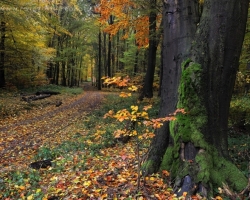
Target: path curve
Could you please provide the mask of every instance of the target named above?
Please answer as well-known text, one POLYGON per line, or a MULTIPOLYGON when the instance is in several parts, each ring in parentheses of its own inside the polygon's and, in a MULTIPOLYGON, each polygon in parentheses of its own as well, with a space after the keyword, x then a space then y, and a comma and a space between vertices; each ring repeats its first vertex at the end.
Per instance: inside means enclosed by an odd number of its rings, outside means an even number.
POLYGON ((67 134, 77 122, 88 114, 92 110, 98 108, 104 97, 106 93, 98 91, 87 91, 82 94, 74 101, 66 105, 63 104, 59 107, 52 110, 25 120, 18 121, 12 124, 7 125, 0 127, 0 168, 8 168, 9 170, 13 168, 13 164, 16 166, 21 166, 26 165, 27 167, 28 162, 37 151, 43 144, 53 143, 54 144, 67 140, 67 134), (61 141, 54 141, 54 134, 62 134, 61 141))

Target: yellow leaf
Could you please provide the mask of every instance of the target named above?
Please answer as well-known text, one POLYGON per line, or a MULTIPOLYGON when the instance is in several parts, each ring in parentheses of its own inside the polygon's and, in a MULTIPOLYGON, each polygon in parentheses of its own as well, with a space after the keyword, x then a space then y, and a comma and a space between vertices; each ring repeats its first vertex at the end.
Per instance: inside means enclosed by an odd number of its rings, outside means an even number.
POLYGON ((137 112, 138 110, 138 106, 131 106, 132 111, 137 112))
POLYGON ((28 196, 27 199, 28 200, 33 200, 34 198, 33 199, 33 194, 32 194, 28 196))
POLYGON ((24 190, 25 188, 25 186, 19 186, 20 191, 21 190, 24 190))
POLYGON ((36 193, 40 193, 41 191, 40 187, 39 189, 36 190, 36 193))
POLYGON ((58 180, 58 177, 54 176, 51 178, 50 177, 50 181, 54 181, 58 180))
POLYGON ((148 114, 147 112, 142 112, 141 114, 141 118, 142 117, 146 119, 149 119, 148 114))
POLYGON ((128 88, 130 91, 137 91, 139 89, 135 86, 132 86, 128 88))
POLYGON ((86 181, 82 184, 86 187, 89 187, 91 185, 91 181, 86 181))
POLYGON ((132 96, 131 95, 131 93, 129 93, 121 92, 119 96, 124 98, 132 96))

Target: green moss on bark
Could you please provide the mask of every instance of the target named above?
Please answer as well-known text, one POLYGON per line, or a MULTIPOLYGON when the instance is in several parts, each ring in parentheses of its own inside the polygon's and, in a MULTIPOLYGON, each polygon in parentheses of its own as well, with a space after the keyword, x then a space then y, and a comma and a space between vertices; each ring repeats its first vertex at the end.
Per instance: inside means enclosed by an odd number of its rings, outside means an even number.
POLYGON ((201 66, 199 64, 191 62, 191 60, 188 60, 182 63, 182 75, 179 88, 179 100, 176 108, 184 108, 187 113, 185 115, 181 114, 177 114, 177 120, 170 123, 170 134, 174 143, 167 149, 162 161, 161 168, 171 171, 173 177, 181 176, 183 177, 188 174, 191 175, 196 183, 202 182, 204 186, 215 187, 222 186, 222 182, 229 184, 234 189, 238 191, 243 189, 247 184, 247 179, 233 164, 218 155, 217 150, 211 145, 206 142, 203 134, 203 130, 207 123, 207 113, 203 101, 202 96, 203 91, 201 86, 202 72, 201 66), (189 162, 181 159, 180 151, 181 152, 180 144, 190 142, 196 147, 200 149, 193 162, 189 162))
POLYGON ((157 163, 155 163, 151 160, 147 160, 147 161, 143 163, 141 167, 142 173, 143 175, 148 174, 152 174, 155 170, 156 169, 155 164, 157 163))

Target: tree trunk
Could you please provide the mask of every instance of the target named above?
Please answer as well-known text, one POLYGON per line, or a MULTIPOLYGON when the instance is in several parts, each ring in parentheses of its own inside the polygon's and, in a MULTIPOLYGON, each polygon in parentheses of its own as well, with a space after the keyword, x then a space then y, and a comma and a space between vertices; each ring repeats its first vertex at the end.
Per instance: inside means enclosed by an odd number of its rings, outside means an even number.
MULTIPOLYGON (((54 65, 52 61, 49 61, 48 60, 46 73, 48 80, 49 78, 50 84, 54 84, 53 73, 54 75, 54 65)), ((48 45, 48 47, 50 47, 54 48, 55 46, 56 37, 55 33, 54 33, 48 45)))
POLYGON ((61 71, 62 75, 61 73, 62 78, 61 82, 62 86, 66 86, 66 72, 65 74, 66 66, 66 62, 64 61, 62 61, 62 70, 61 71))
POLYGON ((133 70, 133 75, 136 76, 138 72, 138 61, 139 49, 137 49, 136 52, 135 56, 135 60, 133 70))
POLYGON ((106 50, 107 52, 106 43, 106 39, 107 33, 103 32, 103 45, 102 50, 103 48, 102 52, 103 56, 102 55, 103 59, 104 73, 105 76, 107 76, 107 58, 106 53, 107 55, 106 50))
MULTIPOLYGON (((5 82, 5 66, 4 68, 5 60, 5 30, 6 24, 5 22, 1 20, 0 35, 1 39, 0 37, 0 88, 3 88, 4 87, 6 83, 5 82)), ((0 13, 1 18, 3 17, 3 13, 0 13)))
POLYGON ((151 11, 149 17, 149 41, 148 64, 146 74, 144 81, 143 88, 139 98, 141 101, 144 97, 148 98, 152 98, 153 96, 153 87, 154 75, 156 59, 157 44, 156 37, 156 21, 157 17, 156 10, 156 0, 150 0, 150 7, 151 11))
MULTIPOLYGON (((160 108, 159 117, 163 117, 167 116, 175 111, 178 99, 178 93, 179 81, 181 73, 181 65, 182 61, 190 56, 190 51, 191 43, 193 39, 196 28, 196 24, 198 23, 198 13, 193 11, 192 15, 188 14, 187 9, 190 5, 193 9, 199 6, 193 2, 185 1, 178 0, 180 1, 171 0, 168 4, 164 4, 163 17, 163 21, 164 35, 162 47, 162 54, 163 66, 161 72, 162 79, 161 82, 161 103, 160 108)), ((169 123, 165 123, 161 128, 157 130, 156 135, 152 142, 151 149, 149 153, 149 157, 148 161, 145 165, 144 173, 147 174, 156 172, 159 168, 162 158, 169 143, 169 137, 170 133, 169 128, 169 123)))
POLYGON ((98 61, 98 77, 97 84, 98 90, 101 90, 101 57, 102 59, 101 52, 101 45, 102 47, 101 42, 102 44, 101 37, 101 30, 99 30, 98 40, 99 50, 98 56, 99 54, 98 61))
MULTIPOLYGON (((107 66, 107 76, 110 77, 111 77, 111 58, 112 60, 111 55, 111 46, 112 48, 111 42, 112 44, 111 39, 111 34, 108 34, 108 51, 107 66)), ((112 25, 113 23, 113 16, 111 15, 110 14, 109 25, 112 25)))
MULTIPOLYGON (((248 6, 248 0, 233 0, 229 1, 225 0, 205 0, 200 22, 195 33, 195 40, 186 40, 189 45, 193 44, 191 49, 184 43, 185 48, 180 48, 180 53, 172 57, 176 61, 181 61, 176 65, 178 70, 182 61, 182 73, 172 70, 167 67, 169 65, 167 57, 163 58, 163 77, 162 98, 160 115, 167 115, 175 110, 175 108, 184 108, 187 113, 184 115, 178 115, 177 120, 170 123, 170 128, 166 125, 159 130, 152 144, 152 150, 146 163, 144 172, 153 172, 161 163, 161 169, 166 169, 171 171, 173 178, 178 181, 182 179, 186 180, 190 183, 187 188, 184 183, 176 184, 178 190, 177 194, 181 196, 183 192, 196 192, 192 189, 197 187, 198 192, 206 196, 212 195, 212 188, 222 187, 222 183, 228 183, 233 190, 240 191, 247 185, 247 179, 228 159, 228 148, 227 133, 229 106, 232 94, 235 78, 239 63, 239 58, 244 37, 248 6), (166 151, 161 161, 162 152, 166 151), (156 147, 160 145, 165 151, 156 147), (181 77, 180 84, 176 81, 181 77), (178 94, 176 88, 179 87, 178 94)), ((178 31, 183 28, 183 19, 187 19, 196 13, 194 11, 197 6, 179 1, 178 6, 182 14, 186 12, 188 16, 176 18, 171 12, 171 19, 178 21, 180 24, 169 29, 166 26, 166 20, 164 26, 165 30, 164 35, 178 27, 178 31)), ((165 44, 170 46, 172 42, 177 46, 179 40, 165 40, 165 44)), ((165 12, 171 7, 171 3, 165 5, 165 12)), ((164 55, 169 56, 165 51, 164 55)))
POLYGON ((108 34, 108 50, 107 65, 107 76, 110 77, 111 77, 111 36, 112 35, 108 34))

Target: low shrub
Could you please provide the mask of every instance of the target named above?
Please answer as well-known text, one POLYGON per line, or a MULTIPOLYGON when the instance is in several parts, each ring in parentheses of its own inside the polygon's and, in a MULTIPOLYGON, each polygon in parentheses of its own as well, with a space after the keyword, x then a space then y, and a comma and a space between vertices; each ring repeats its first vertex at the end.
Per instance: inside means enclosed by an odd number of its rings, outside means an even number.
POLYGON ((230 105, 229 122, 230 125, 241 129, 250 129, 250 98, 247 96, 243 96, 245 97, 237 97, 233 98, 230 105))

